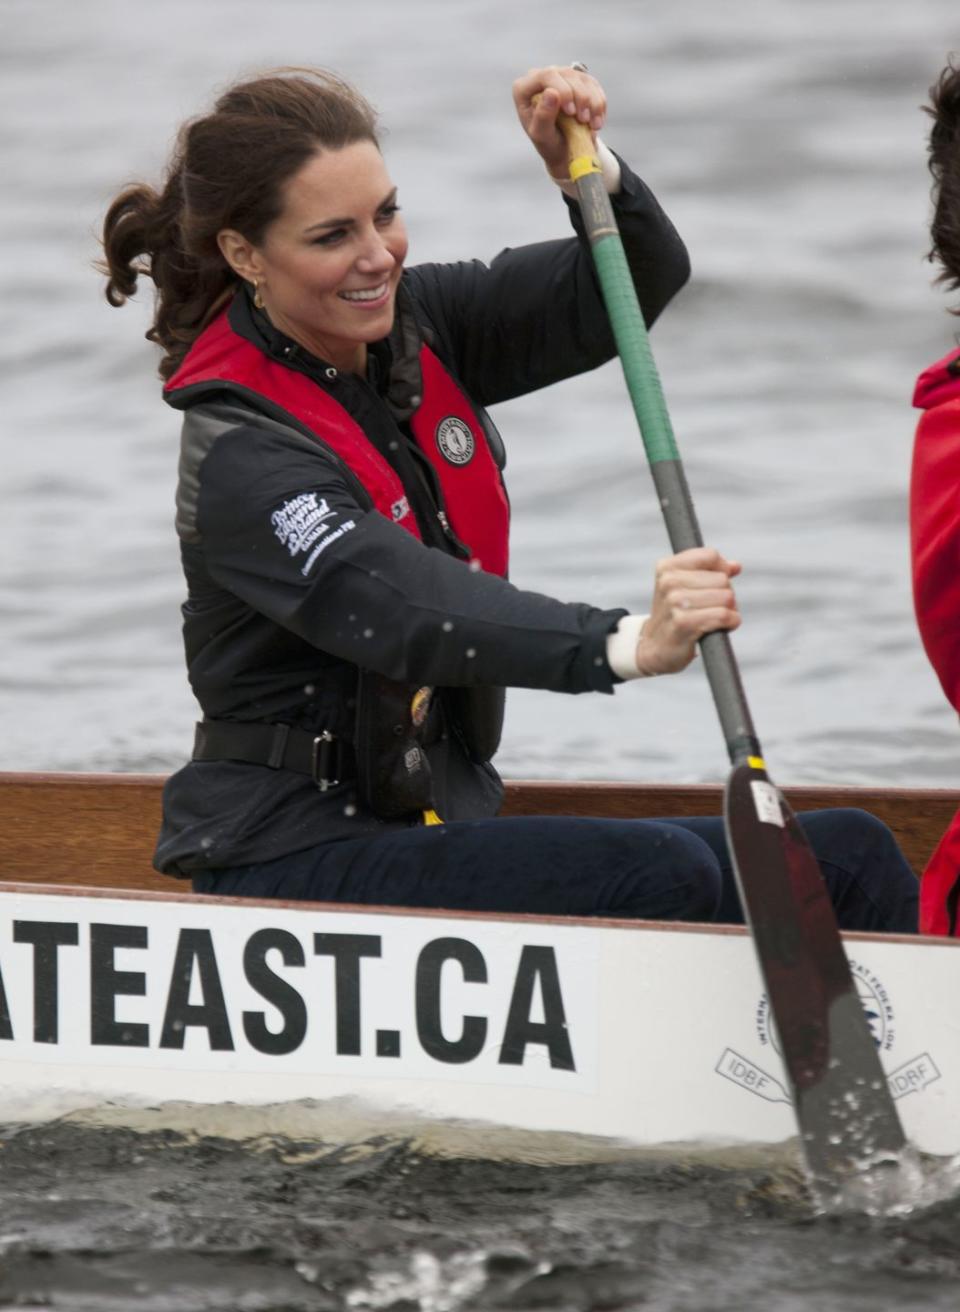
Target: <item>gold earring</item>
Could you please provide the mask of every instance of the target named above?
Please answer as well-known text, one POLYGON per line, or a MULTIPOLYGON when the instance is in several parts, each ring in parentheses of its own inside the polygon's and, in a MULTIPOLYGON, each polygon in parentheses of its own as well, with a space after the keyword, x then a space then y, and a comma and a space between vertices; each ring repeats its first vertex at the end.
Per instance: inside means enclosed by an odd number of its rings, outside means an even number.
POLYGON ((262 310, 264 307, 264 303, 260 291, 259 279, 254 279, 254 304, 256 308, 262 310))

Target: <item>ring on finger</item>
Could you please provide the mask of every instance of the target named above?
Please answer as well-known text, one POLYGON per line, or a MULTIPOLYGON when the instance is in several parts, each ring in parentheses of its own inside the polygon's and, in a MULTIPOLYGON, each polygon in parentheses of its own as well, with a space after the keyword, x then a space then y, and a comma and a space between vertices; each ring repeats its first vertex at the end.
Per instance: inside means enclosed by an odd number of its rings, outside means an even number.
POLYGON ((579 60, 575 60, 570 63, 569 67, 578 72, 589 72, 588 68, 586 64, 579 60))

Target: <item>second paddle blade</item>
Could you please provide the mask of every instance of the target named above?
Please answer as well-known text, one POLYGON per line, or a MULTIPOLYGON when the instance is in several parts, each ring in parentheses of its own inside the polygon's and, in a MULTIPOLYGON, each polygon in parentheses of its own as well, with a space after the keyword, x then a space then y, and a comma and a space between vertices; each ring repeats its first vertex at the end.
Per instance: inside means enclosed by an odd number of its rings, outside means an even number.
POLYGON ((772 1013, 776 1017, 785 1069, 793 1089, 804 1152, 818 1190, 836 1191, 855 1170, 877 1157, 899 1153, 906 1146, 903 1132, 846 956, 827 889, 816 858, 794 813, 760 766, 742 763, 732 770, 725 789, 726 831, 743 906, 751 927, 772 1013))

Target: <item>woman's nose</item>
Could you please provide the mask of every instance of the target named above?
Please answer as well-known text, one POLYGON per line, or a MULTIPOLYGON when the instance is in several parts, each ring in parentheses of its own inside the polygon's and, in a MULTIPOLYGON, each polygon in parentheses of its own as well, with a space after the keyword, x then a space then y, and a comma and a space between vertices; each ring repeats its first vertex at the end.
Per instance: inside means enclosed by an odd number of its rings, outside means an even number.
POLYGON ((380 232, 374 229, 368 236, 358 257, 357 264, 359 268, 366 272, 386 272, 392 269, 395 263, 395 258, 383 236, 380 232))

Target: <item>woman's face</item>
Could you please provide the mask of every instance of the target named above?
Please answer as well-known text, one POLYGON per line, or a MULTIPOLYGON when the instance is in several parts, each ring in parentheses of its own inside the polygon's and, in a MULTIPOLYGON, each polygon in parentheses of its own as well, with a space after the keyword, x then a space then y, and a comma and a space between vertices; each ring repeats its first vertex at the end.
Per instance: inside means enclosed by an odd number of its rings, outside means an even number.
POLYGON ((364 371, 367 345, 387 336, 393 324, 397 288, 407 251, 407 235, 396 204, 396 191, 377 146, 365 140, 339 149, 319 152, 285 185, 283 213, 267 228, 261 246, 249 248, 250 274, 238 269, 244 276, 257 278, 263 303, 274 325, 319 357, 343 370, 364 371))

